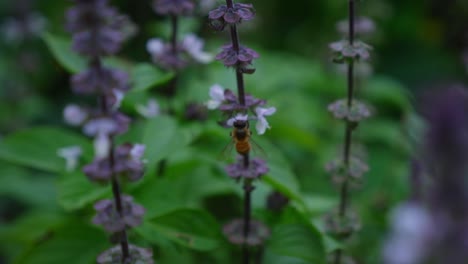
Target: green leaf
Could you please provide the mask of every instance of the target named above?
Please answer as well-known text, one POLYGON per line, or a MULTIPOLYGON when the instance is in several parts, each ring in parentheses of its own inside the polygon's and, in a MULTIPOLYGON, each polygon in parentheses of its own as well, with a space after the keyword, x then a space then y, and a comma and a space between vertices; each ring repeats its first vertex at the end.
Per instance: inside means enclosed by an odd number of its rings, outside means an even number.
POLYGON ((35 245, 18 260, 14 263, 19 264, 61 264, 65 263, 70 264, 88 264, 95 263, 98 255, 110 245, 104 233, 100 230, 91 226, 75 220, 68 222, 53 232, 49 239, 41 242, 35 245))
POLYGON ((57 155, 57 150, 64 147, 73 146, 82 146, 84 157, 88 159, 92 156, 92 148, 89 140, 84 137, 63 129, 48 127, 37 127, 29 129, 23 130, 10 135, 0 142, 0 159, 13 163, 41 170, 53 172, 60 172, 65 170, 65 160, 57 155))
POLYGON ((190 135, 181 132, 176 122, 173 118, 166 116, 158 116, 147 121, 143 133, 142 143, 146 146, 145 157, 148 161, 149 167, 154 166, 159 161, 165 158, 169 155, 176 152, 187 145, 193 139, 190 135))
POLYGON ((164 72, 155 67, 150 64, 146 63, 141 63, 134 66, 131 72, 133 86, 130 92, 138 92, 145 91, 154 87, 165 83, 169 81, 175 75, 172 73, 164 72))
POLYGON ((325 263, 325 251, 320 233, 310 225, 295 224, 277 225, 273 230, 272 235, 267 245, 270 250, 277 255, 282 256, 288 256, 304 260, 310 263, 318 264, 325 263))
POLYGON ((58 187, 58 202, 64 209, 69 211, 82 208, 87 205, 99 199, 104 197, 110 193, 110 186, 107 185, 103 186, 98 185, 88 180, 88 178, 81 172, 74 172, 72 173, 67 173, 59 180, 58 187))
POLYGON ((54 185, 55 177, 51 177, 50 175, 45 175, 36 173, 32 174, 29 170, 6 163, 2 162, 0 164, 0 195, 7 195, 31 205, 50 208, 56 206, 56 190, 54 185))
POLYGON ((85 59, 81 57, 71 49, 71 42, 69 39, 60 37, 49 33, 45 33, 42 37, 55 58, 66 70, 72 73, 77 73, 86 68, 87 63, 85 59))
POLYGON ((158 243, 161 241, 158 237, 164 237, 178 244, 195 250, 206 251, 212 250, 218 247, 222 240, 220 232, 220 227, 214 218, 204 211, 191 209, 180 209, 152 219, 148 221, 142 226, 136 229, 138 233, 146 239, 154 243, 158 243))

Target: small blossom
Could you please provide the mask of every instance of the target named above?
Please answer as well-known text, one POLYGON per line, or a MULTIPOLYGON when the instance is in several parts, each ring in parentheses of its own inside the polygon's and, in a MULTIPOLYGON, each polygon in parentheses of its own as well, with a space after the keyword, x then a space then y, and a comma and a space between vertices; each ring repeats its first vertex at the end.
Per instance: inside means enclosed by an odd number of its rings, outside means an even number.
POLYGON ((129 89, 129 77, 127 73, 123 71, 115 69, 92 67, 82 72, 72 76, 71 82, 72 90, 79 94, 112 94, 115 90, 126 91, 129 89))
POLYGON ((224 94, 224 89, 221 85, 217 84, 212 85, 209 92, 210 99, 211 98, 207 103, 207 108, 211 110, 216 109, 222 104, 225 99, 224 94))
POLYGON ((237 24, 244 21, 252 20, 255 16, 255 11, 252 4, 235 3, 232 8, 228 8, 226 5, 222 5, 215 9, 209 12, 209 18, 211 21, 211 25, 217 25, 212 27, 216 30, 223 30, 226 24, 237 24))
POLYGON ((104 183, 108 182, 111 178, 113 172, 111 166, 111 164, 108 158, 95 158, 93 162, 83 167, 83 171, 86 176, 92 181, 100 182, 104 183))
POLYGON ((349 159, 349 163, 347 167, 342 158, 336 159, 330 162, 326 166, 326 171, 331 174, 335 182, 341 184, 346 178, 348 176, 357 183, 359 183, 364 175, 369 169, 368 165, 361 159, 355 156, 351 156, 349 159))
POLYGON ((116 161, 114 169, 116 173, 120 173, 125 175, 130 181, 135 181, 139 179, 143 176, 144 168, 144 164, 142 160, 143 155, 145 150, 145 146, 141 144, 137 144, 133 145, 129 143, 126 143, 121 145, 116 148, 114 157, 116 161))
POLYGON ((89 121, 84 125, 83 130, 84 134, 88 135, 89 136, 95 136, 108 135, 115 132, 117 129, 117 124, 113 119, 106 117, 102 117, 104 118, 99 118, 93 119, 89 121))
POLYGON ((251 159, 249 164, 246 168, 244 165, 244 161, 243 157, 239 155, 237 161, 234 163, 226 166, 225 169, 226 173, 231 177, 237 180, 241 178, 252 179, 256 179, 268 173, 269 169, 265 161, 259 158, 255 158, 251 159))
POLYGON ((259 54, 253 50, 249 48, 241 46, 239 47, 239 51, 235 50, 232 44, 227 44, 222 47, 222 51, 216 55, 215 59, 222 61, 226 67, 238 67, 242 70, 249 71, 250 74, 250 66, 253 60, 259 58, 259 54))
POLYGON ((276 112, 276 108, 274 107, 265 108, 261 107, 257 107, 255 110, 257 119, 256 128, 257 132, 259 135, 264 134, 267 128, 270 129, 269 123, 267 121, 265 117, 266 116, 270 116, 276 112))
POLYGON ((333 61, 337 63, 343 63, 350 60, 365 60, 369 59, 370 55, 369 51, 373 48, 361 41, 355 41, 352 46, 348 40, 342 40, 340 41, 334 42, 329 45, 330 49, 333 51, 334 55, 333 61))
POLYGON ((361 228, 361 222, 358 215, 355 211, 350 209, 346 210, 345 215, 341 216, 338 209, 336 209, 325 215, 325 227, 328 232, 333 235, 337 237, 343 238, 347 238, 357 231, 361 228))
MULTIPOLYGON (((138 247, 130 244, 129 247, 129 257, 125 263, 126 264, 154 264, 153 255, 152 250, 138 247)), ((123 263, 122 260, 122 253, 121 246, 117 245, 106 251, 100 254, 97 258, 97 264, 119 264, 123 263)))
POLYGON ((146 105, 144 105, 138 104, 136 107, 136 111, 141 115, 146 118, 152 118, 157 116, 160 115, 160 107, 158 103, 155 99, 151 98, 152 99, 149 99, 146 105))
POLYGON ((195 5, 192 0, 155 0, 153 3, 153 7, 156 13, 157 13, 161 15, 170 15, 170 14, 179 16, 180 15, 186 15, 191 14, 195 7, 195 5))
POLYGON ((246 121, 248 120, 248 116, 249 115, 245 114, 238 113, 236 116, 227 120, 226 124, 231 127, 233 126, 235 121, 246 121))
POLYGON ((212 61, 214 57, 210 54, 203 51, 204 41, 196 36, 195 34, 189 34, 184 37, 184 38, 182 42, 182 48, 196 61, 200 63, 204 63, 204 64, 212 61))
POLYGON ((117 89, 113 89, 112 92, 113 97, 113 101, 111 105, 112 105, 112 110, 113 108, 115 110, 119 108, 123 99, 125 95, 126 94, 122 91, 117 89))
POLYGON ((88 117, 88 112, 83 108, 77 105, 73 104, 70 104, 65 107, 63 114, 66 123, 73 126, 78 126, 84 123, 84 122, 88 117))
POLYGON ((351 107, 348 106, 347 100, 342 99, 333 103, 328 106, 328 110, 333 113, 334 117, 338 119, 344 119, 353 122, 358 122, 371 116, 371 112, 366 105, 354 99, 351 103, 351 107))
POLYGON ((111 146, 111 142, 109 137, 108 134, 103 133, 99 133, 95 138, 94 141, 94 145, 95 157, 98 158, 107 158, 109 155, 110 150, 111 146))
POLYGON ((267 101, 256 98, 249 94, 245 94, 245 105, 241 105, 237 97, 231 90, 225 88, 224 93, 224 99, 223 103, 219 106, 219 110, 224 112, 229 115, 237 111, 244 111, 248 109, 250 109, 257 106, 261 106, 266 104, 266 102, 267 101))
POLYGON ((103 116, 94 118, 85 123, 83 127, 83 131, 85 135, 91 136, 95 136, 104 134, 105 135, 112 135, 121 134, 127 131, 130 120, 127 116, 119 112, 115 112, 110 116, 103 116))
POLYGON ((166 43, 161 40, 162 39, 154 38, 147 41, 147 50, 150 54, 154 63, 167 70, 179 70, 184 68, 188 65, 188 61, 180 56, 180 54, 185 51, 181 45, 177 45, 175 51, 171 43, 166 43))
POLYGON ((126 195, 122 195, 122 216, 117 210, 114 200, 106 199, 97 202, 94 206, 96 211, 96 215, 93 219, 93 223, 97 225, 102 225, 107 232, 112 233, 124 230, 126 226, 130 227, 134 227, 140 225, 144 214, 145 210, 142 206, 133 202, 133 197, 126 195))
POLYGON ((145 145, 141 144, 134 144, 130 151, 130 158, 135 161, 137 160, 141 160, 144 154, 146 147, 145 145))
POLYGON ((72 46, 74 50, 80 54, 92 57, 115 54, 121 47, 128 35, 125 31, 129 28, 128 24, 130 20, 126 17, 119 14, 115 8, 109 7, 107 1, 78 1, 75 6, 69 9, 67 13, 67 29, 73 33, 72 46))
POLYGON ((223 226, 223 233, 228 239, 231 243, 237 245, 241 245, 246 244, 250 246, 257 246, 261 245, 268 239, 270 235, 270 231, 264 224, 259 221, 255 220, 250 220, 249 232, 247 237, 245 240, 243 231, 244 229, 244 223, 243 219, 236 219, 223 226))
POLYGON ((82 154, 82 150, 81 147, 77 146, 72 146, 63 148, 57 150, 57 155, 65 159, 66 163, 66 169, 67 171, 71 171, 75 170, 78 164, 79 158, 82 154))

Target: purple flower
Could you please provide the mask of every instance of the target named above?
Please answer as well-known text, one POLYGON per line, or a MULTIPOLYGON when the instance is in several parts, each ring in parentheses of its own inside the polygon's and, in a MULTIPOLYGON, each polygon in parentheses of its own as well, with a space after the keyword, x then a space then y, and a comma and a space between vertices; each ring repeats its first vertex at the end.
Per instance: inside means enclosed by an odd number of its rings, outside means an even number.
POLYGON ((369 51, 373 48, 361 41, 355 41, 352 46, 348 40, 342 40, 340 41, 334 42, 329 45, 330 48, 334 54, 333 61, 337 63, 342 63, 349 60, 365 60, 369 59, 370 55, 369 51))
POLYGON ((153 8, 155 12, 161 15, 187 15, 192 13, 195 7, 195 5, 192 0, 155 0, 153 3, 153 8))
MULTIPOLYGON (((151 249, 147 249, 138 247, 130 244, 129 247, 129 258, 125 262, 125 264, 154 264, 153 257, 152 259, 153 254, 151 249)), ((107 250, 100 254, 97 258, 97 264, 118 264, 122 263, 122 253, 121 246, 117 245, 107 250)))
POLYGON ((247 21, 253 19, 255 16, 255 11, 252 4, 235 3, 232 8, 227 7, 226 5, 222 5, 215 9, 209 12, 209 18, 214 29, 219 30, 223 30, 226 24, 231 24, 231 25, 240 23, 243 21, 247 21))
POLYGON ((244 69, 248 70, 250 65, 251 65, 253 60, 259 57, 258 53, 251 49, 241 46, 239 47, 239 51, 235 50, 232 44, 227 44, 222 47, 222 51, 216 55, 215 59, 222 61, 226 67, 240 67, 240 69, 244 69))
POLYGON ((261 99, 256 98, 249 94, 245 94, 245 105, 241 105, 237 97, 231 90, 225 88, 224 93, 224 100, 222 104, 218 107, 219 110, 226 113, 231 114, 235 111, 241 111, 249 109, 258 106, 262 106, 266 104, 266 101, 261 99))
POLYGON ((73 33, 73 49, 77 52, 83 55, 93 57, 115 54, 129 35, 124 31, 129 28, 130 20, 126 17, 121 15, 113 8, 108 6, 107 0, 95 0, 93 1, 75 1, 76 5, 68 10, 67 15, 67 29, 73 33))
POLYGON ((65 107, 63 114, 66 123, 72 126, 78 126, 84 123, 88 117, 89 113, 86 109, 74 104, 70 104, 65 107))
POLYGON ((97 213, 93 219, 93 223, 97 225, 102 225, 106 231, 110 233, 115 233, 124 230, 126 226, 130 227, 134 227, 140 225, 144 214, 145 210, 142 206, 133 202, 133 197, 126 195, 122 195, 122 209, 121 216, 117 210, 114 200, 107 199, 101 200, 95 203, 94 207, 97 213))
POLYGON ((124 174, 130 181, 135 181, 139 179, 143 176, 144 170, 144 164, 141 159, 142 159, 145 148, 145 146, 140 144, 134 144, 126 143, 116 148, 115 154, 115 165, 114 169, 116 173, 124 174))
POLYGON ((154 38, 148 41, 146 46, 147 50, 150 54, 154 63, 158 65, 162 68, 168 70, 180 70, 184 68, 188 65, 188 60, 179 55, 184 51, 181 45, 177 45, 176 50, 173 49, 172 45, 168 42, 164 42, 160 39, 154 38))
POLYGON ((244 164, 244 160, 242 156, 238 156, 238 158, 236 162, 232 164, 226 166, 225 169, 226 173, 231 177, 237 180, 241 178, 250 179, 256 179, 268 173, 269 169, 265 161, 259 158, 254 158, 250 160, 249 166, 245 167, 244 164))
POLYGON ((67 147, 61 148, 57 150, 57 155, 65 159, 66 163, 66 169, 67 171, 71 171, 75 170, 78 165, 79 159, 82 154, 82 150, 80 146, 71 146, 67 147))
POLYGON ((73 76, 71 81, 72 89, 73 91, 79 94, 105 94, 113 96, 115 90, 125 91, 129 90, 129 77, 127 73, 123 71, 114 69, 104 68, 100 68, 92 67, 82 72, 74 75, 73 76))
POLYGON ((111 167, 111 163, 107 157, 105 158, 97 158, 91 163, 83 167, 83 171, 86 176, 92 181, 107 183, 111 178, 113 172, 111 167))

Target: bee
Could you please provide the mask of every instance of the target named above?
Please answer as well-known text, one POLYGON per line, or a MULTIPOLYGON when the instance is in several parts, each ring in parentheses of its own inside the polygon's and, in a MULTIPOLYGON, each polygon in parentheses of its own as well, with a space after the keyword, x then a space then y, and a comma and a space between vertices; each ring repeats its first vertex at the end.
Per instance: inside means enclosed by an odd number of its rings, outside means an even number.
POLYGON ((223 159, 227 159, 229 154, 231 153, 234 147, 235 147, 237 153, 243 156, 247 156, 252 151, 257 152, 261 152, 262 156, 266 156, 264 151, 252 138, 252 132, 249 128, 249 124, 248 120, 240 119, 235 119, 232 124, 233 128, 231 132, 230 131, 231 142, 226 146, 222 152, 223 159))
POLYGON ((246 120, 235 120, 233 123, 233 129, 230 133, 230 137, 231 136, 237 152, 242 155, 248 155, 252 147, 250 140, 252 133, 250 129, 249 128, 249 122, 246 120))

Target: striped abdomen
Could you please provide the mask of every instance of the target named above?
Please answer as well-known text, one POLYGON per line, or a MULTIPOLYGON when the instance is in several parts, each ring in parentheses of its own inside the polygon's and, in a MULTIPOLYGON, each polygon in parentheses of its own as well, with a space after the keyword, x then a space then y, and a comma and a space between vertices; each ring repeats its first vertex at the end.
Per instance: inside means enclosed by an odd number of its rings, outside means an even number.
POLYGON ((237 152, 242 155, 248 154, 251 148, 250 142, 249 142, 247 138, 243 140, 238 140, 235 145, 237 152))

